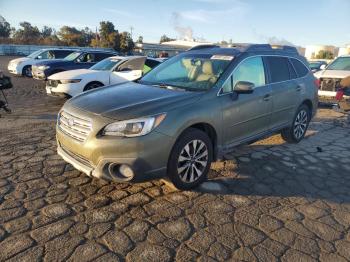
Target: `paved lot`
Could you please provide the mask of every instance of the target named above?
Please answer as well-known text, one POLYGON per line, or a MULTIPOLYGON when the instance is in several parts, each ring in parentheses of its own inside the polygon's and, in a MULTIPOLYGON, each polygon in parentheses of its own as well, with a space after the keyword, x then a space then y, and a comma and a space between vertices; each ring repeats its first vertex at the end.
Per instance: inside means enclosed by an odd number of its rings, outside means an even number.
MULTIPOLYGON (((243 146, 226 156, 227 160, 214 163, 210 172, 210 181, 195 191, 180 192, 158 180, 139 184, 121 184, 92 179, 74 170, 55 154, 55 115, 64 101, 47 97, 40 82, 23 78, 12 78, 16 88, 8 91, 11 106, 14 111, 12 115, 1 115, 0 124, 0 260, 21 261, 88 261, 92 260, 107 261, 227 261, 347 261, 350 257, 350 154, 349 117, 329 109, 321 109, 311 125, 307 138, 297 145, 284 144, 279 135, 274 136, 249 146, 243 146)), ((7 57, 0 57, 0 68, 6 73, 7 57)))

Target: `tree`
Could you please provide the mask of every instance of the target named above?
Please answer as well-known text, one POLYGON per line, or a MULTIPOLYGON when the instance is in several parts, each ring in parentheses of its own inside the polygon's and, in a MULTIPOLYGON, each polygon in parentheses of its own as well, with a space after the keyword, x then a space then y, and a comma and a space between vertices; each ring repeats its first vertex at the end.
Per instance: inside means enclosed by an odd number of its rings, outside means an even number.
POLYGON ((326 50, 320 50, 318 54, 316 55, 316 59, 332 59, 334 58, 334 54, 330 51, 326 50))
POLYGON ((160 43, 172 41, 176 40, 171 38, 170 38, 164 34, 165 35, 162 35, 160 39, 160 43))
POLYGON ((0 37, 8 38, 10 36, 11 30, 10 24, 2 17, 0 16, 1 20, 0 18, 0 37))
POLYGON ((143 37, 141 36, 139 36, 137 42, 138 43, 143 43, 143 37))
POLYGON ((39 30, 36 26, 32 26, 29 22, 21 22, 20 25, 21 28, 17 29, 19 30, 15 30, 13 37, 15 41, 24 44, 29 44, 36 43, 40 37, 41 35, 40 31, 39 30))
POLYGON ((46 26, 45 25, 41 31, 41 36, 44 38, 50 37, 54 32, 54 29, 50 27, 46 26))
POLYGON ((120 51, 122 51, 124 53, 128 53, 133 50, 134 46, 134 43, 130 33, 128 32, 122 32, 120 35, 120 51))
POLYGON ((67 45, 76 46, 84 46, 86 45, 86 41, 84 33, 84 31, 81 31, 75 28, 75 27, 64 26, 62 27, 61 27, 58 33, 58 35, 63 42, 67 45))
POLYGON ((99 46, 108 48, 112 48, 118 51, 120 50, 120 38, 118 30, 116 30, 113 23, 109 21, 103 21, 101 22, 100 23, 99 34, 100 38, 99 42, 99 46))

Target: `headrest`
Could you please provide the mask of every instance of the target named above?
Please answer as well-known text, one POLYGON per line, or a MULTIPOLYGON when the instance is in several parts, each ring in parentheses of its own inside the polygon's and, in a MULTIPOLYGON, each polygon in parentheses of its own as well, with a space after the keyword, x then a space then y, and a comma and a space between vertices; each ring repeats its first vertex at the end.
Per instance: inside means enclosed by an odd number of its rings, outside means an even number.
POLYGON ((203 73, 209 75, 213 75, 213 70, 212 63, 209 61, 207 61, 203 63, 202 70, 203 73))

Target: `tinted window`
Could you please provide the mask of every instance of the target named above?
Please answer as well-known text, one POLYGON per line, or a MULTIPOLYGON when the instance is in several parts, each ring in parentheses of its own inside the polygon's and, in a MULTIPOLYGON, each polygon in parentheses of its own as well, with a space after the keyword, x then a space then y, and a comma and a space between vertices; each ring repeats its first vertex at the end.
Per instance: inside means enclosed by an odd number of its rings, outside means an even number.
POLYGON ((290 79, 290 75, 288 63, 288 59, 283 57, 267 57, 266 60, 268 66, 270 71, 271 83, 274 83, 288 80, 290 79))
POLYGON ((290 76, 291 79, 296 79, 298 77, 296 72, 295 69, 294 69, 292 64, 290 60, 288 60, 288 64, 289 68, 290 76))
POLYGON ((113 56, 113 54, 107 53, 96 53, 94 54, 95 56, 96 61, 100 61, 106 58, 113 56))
POLYGON ((308 71, 309 71, 307 67, 301 62, 299 60, 295 59, 292 58, 291 60, 294 67, 298 75, 298 77, 302 77, 306 75, 307 75, 308 71))
POLYGON ((54 51, 55 55, 55 58, 63 58, 67 56, 68 55, 74 51, 68 50, 56 50, 54 51))
POLYGON ((159 64, 161 62, 155 61, 157 60, 146 59, 145 65, 151 68, 153 68, 159 64))

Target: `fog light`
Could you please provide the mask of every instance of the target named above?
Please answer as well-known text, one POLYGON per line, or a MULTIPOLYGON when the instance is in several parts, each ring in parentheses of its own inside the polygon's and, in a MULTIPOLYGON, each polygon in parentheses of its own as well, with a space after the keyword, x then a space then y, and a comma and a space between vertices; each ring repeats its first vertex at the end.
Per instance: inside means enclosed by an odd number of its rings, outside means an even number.
POLYGON ((127 165, 126 164, 122 164, 121 166, 120 164, 119 170, 120 174, 125 177, 128 178, 132 178, 134 175, 134 173, 132 169, 127 165))

